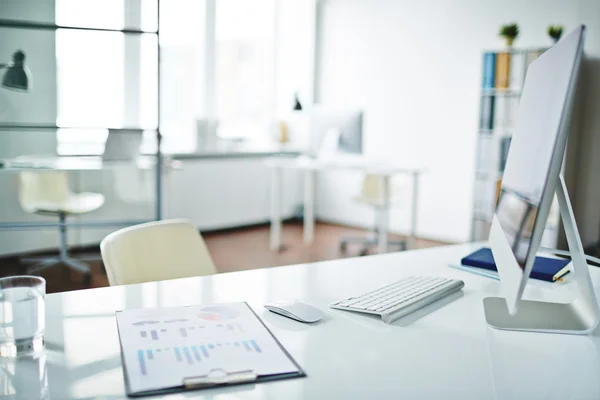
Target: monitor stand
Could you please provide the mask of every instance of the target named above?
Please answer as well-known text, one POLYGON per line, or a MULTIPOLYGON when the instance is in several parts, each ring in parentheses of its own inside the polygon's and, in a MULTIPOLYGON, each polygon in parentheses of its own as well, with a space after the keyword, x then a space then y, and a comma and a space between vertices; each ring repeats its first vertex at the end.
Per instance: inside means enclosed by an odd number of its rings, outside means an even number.
POLYGON ((592 332, 598 324, 600 312, 579 234, 564 180, 561 174, 559 184, 556 191, 561 215, 573 264, 573 281, 576 285, 576 296, 574 301, 570 303, 558 303, 524 300, 520 300, 518 310, 515 315, 509 314, 505 299, 497 297, 488 297, 483 300, 486 322, 490 327, 498 329, 537 332, 574 334, 586 334, 592 332))

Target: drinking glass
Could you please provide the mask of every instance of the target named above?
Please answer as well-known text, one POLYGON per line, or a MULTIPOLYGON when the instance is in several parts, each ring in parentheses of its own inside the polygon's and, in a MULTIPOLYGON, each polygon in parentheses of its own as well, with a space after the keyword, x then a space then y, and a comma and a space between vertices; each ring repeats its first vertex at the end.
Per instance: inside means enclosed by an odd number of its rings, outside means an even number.
POLYGON ((45 300, 46 282, 43 278, 34 276, 15 276, 0 279, 0 357, 14 357, 39 351, 43 348, 43 337, 45 330, 45 300))

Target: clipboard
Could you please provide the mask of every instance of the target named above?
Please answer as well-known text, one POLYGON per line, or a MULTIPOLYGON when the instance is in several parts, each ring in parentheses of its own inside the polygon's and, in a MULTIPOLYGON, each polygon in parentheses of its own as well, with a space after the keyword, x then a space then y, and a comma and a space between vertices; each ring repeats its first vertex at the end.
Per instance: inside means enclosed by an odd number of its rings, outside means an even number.
MULTIPOLYGON (((175 307, 138 310, 118 311, 116 315, 126 390, 128 397, 138 397, 218 387, 265 382, 275 380, 305 377, 306 373, 292 357, 248 304, 244 303, 229 303, 200 306, 175 307), (263 373, 260 368, 230 369, 226 367, 216 367, 203 374, 183 374, 178 383, 146 390, 139 390, 139 375, 132 370, 136 364, 132 354, 134 350, 125 347, 142 343, 160 343, 159 334, 168 334, 170 330, 175 335, 187 326, 185 337, 187 343, 202 339, 200 331, 192 325, 196 320, 186 317, 198 311, 211 310, 219 307, 223 308, 229 306, 246 313, 245 317, 247 323, 251 317, 254 331, 262 330, 262 345, 266 343, 268 347, 261 350, 256 342, 252 340, 252 346, 246 342, 227 342, 227 347, 223 342, 222 349, 228 348, 233 354, 260 357, 258 353, 276 355, 282 364, 284 356, 288 369, 279 373, 263 373), (158 330, 166 325, 160 319, 168 314, 173 324, 166 329, 158 330), (132 337, 132 333, 140 333, 141 337, 134 344, 132 337), (139 322, 135 322, 136 313, 145 317, 139 322), (136 379, 138 389, 132 385, 131 378, 136 379), (126 319, 124 313, 135 314, 131 318, 126 319), (237 343, 235 349, 240 353, 235 353, 233 343, 237 343), (186 318, 177 317, 184 314, 186 318), (273 342, 269 344, 267 338, 273 342)), ((202 344, 202 352, 194 346, 194 352, 198 357, 198 364, 209 357, 208 349, 202 344)), ((185 348, 185 355, 191 367, 195 361, 189 344, 180 348, 185 348)), ((181 366, 186 363, 181 350, 176 353, 181 366)), ((234 324, 223 323, 213 325, 226 327, 234 324)), ((145 366, 146 373, 150 375, 149 366, 145 366)), ((167 350, 162 353, 167 358, 167 350)), ((219 355, 216 345, 214 351, 219 355)), ((142 357, 147 354, 142 352, 142 357)))

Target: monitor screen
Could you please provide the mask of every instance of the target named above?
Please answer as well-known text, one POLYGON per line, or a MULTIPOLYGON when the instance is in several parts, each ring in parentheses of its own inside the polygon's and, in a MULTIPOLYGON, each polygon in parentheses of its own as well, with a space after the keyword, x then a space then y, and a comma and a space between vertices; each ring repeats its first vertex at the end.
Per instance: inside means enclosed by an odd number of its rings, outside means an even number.
POLYGON ((506 292, 509 308, 516 303, 521 294, 539 247, 555 192, 563 160, 569 128, 579 64, 582 54, 584 27, 580 26, 549 49, 531 64, 527 72, 521 96, 514 130, 504 173, 489 242, 506 292))

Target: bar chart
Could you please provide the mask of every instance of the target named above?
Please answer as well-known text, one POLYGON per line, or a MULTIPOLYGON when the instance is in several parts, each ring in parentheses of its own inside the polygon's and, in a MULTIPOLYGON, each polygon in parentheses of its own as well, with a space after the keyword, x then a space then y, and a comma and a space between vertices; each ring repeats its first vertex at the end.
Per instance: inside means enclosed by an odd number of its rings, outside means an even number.
POLYGON ((150 337, 152 339, 150 340, 158 341, 160 338, 160 336, 165 334, 168 330, 166 329, 153 329, 148 331, 146 330, 141 330, 140 333, 141 338, 146 338, 150 337))
POLYGON ((157 341, 162 338, 175 336, 181 338, 188 338, 196 334, 211 335, 216 337, 220 337, 224 335, 232 335, 246 333, 243 324, 237 323, 216 323, 214 324, 191 325, 181 326, 175 326, 171 328, 155 329, 144 329, 139 331, 139 334, 142 339, 157 341))
POLYGON ((161 359, 165 357, 173 359, 178 363, 192 365, 201 363, 213 357, 241 356, 250 354, 254 356, 261 354, 263 351, 255 339, 241 341, 209 343, 196 345, 187 345, 148 349, 138 349, 138 356, 140 375, 148 375, 148 369, 152 366, 153 362, 161 363, 161 359))

